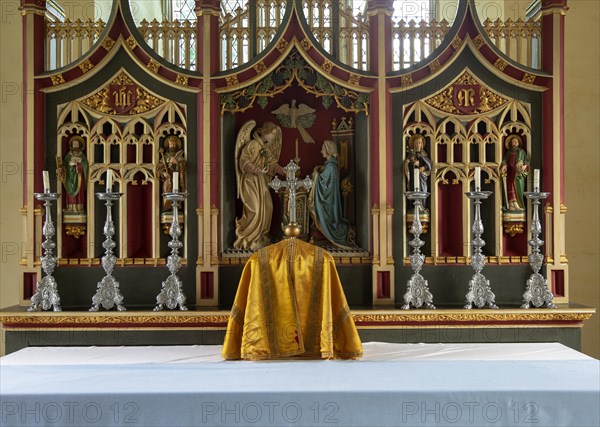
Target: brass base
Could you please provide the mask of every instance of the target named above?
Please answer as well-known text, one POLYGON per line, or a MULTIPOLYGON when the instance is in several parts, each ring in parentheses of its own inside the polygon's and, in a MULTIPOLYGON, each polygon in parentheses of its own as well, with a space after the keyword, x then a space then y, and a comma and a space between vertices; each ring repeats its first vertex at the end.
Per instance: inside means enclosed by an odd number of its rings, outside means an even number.
POLYGON ((301 232, 301 228, 297 223, 293 222, 285 226, 283 229, 284 236, 287 238, 290 238, 299 236, 301 232))

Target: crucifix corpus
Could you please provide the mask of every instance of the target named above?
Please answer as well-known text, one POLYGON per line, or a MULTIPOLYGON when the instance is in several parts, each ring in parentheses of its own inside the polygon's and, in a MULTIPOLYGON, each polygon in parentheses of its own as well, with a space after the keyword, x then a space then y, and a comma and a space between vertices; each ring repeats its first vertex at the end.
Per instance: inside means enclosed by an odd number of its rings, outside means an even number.
POLYGON ((312 186, 312 179, 307 175, 305 179, 299 181, 296 177, 296 173, 299 169, 299 167, 292 159, 284 169, 286 172, 286 180, 280 180, 276 175, 268 185, 276 191, 277 191, 281 188, 287 188, 289 196, 288 209, 289 224, 284 229, 285 237, 295 237, 300 234, 300 228, 297 223, 296 206, 296 191, 303 187, 307 190, 310 190, 312 186))

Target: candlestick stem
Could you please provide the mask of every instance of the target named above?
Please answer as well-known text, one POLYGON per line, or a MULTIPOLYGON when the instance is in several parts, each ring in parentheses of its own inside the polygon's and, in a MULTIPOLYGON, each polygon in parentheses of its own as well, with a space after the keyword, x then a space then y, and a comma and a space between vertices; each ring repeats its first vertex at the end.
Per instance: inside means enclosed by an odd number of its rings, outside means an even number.
POLYGON ((412 248, 412 253, 410 256, 411 267, 414 272, 407 284, 407 290, 403 298, 405 302, 401 309, 419 308, 425 305, 426 308, 435 309, 433 302, 433 296, 428 287, 428 281, 419 273, 424 263, 425 257, 419 249, 424 245, 424 241, 420 240, 420 236, 422 232, 422 225, 420 219, 420 211, 423 201, 428 197, 429 193, 422 191, 410 191, 406 193, 406 199, 414 201, 414 218, 411 228, 411 232, 414 237, 409 243, 412 248))
POLYGON ((182 233, 178 218, 178 214, 179 204, 186 199, 187 193, 173 192, 162 195, 172 204, 172 222, 170 228, 170 235, 172 239, 168 244, 171 249, 171 253, 167 258, 167 266, 171 274, 162 283, 161 291, 157 297, 157 304, 153 311, 161 311, 165 306, 169 309, 175 309, 178 305, 180 310, 188 310, 185 304, 186 298, 182 289, 183 284, 177 273, 181 267, 181 257, 178 252, 183 245, 179 238, 182 233))
POLYGON ((546 279, 539 272, 543 264, 544 257, 540 250, 544 242, 539 237, 542 231, 538 211, 541 200, 547 198, 550 193, 546 192, 541 192, 537 191, 524 193, 525 196, 532 201, 533 209, 533 214, 531 226, 531 238, 528 242, 532 250, 529 256, 529 260, 533 273, 527 281, 526 290, 523 295, 523 304, 521 307, 526 309, 532 306, 538 308, 544 306, 548 308, 557 308, 553 301, 554 295, 549 291, 546 279))
POLYGON ((122 194, 108 191, 104 193, 96 193, 98 199, 105 201, 106 209, 106 219, 103 231, 106 238, 102 245, 105 249, 105 253, 101 260, 102 266, 106 274, 97 285, 97 290, 92 299, 93 304, 89 311, 98 311, 101 306, 108 310, 116 306, 118 311, 124 311, 127 309, 122 305, 123 297, 120 292, 119 283, 112 275, 116 262, 116 258, 112 251, 116 245, 112 238, 115 233, 115 227, 112 218, 112 204, 121 198, 122 194))
POLYGON ((45 239, 42 245, 44 253, 40 259, 43 271, 45 275, 42 279, 36 283, 36 290, 34 294, 31 298, 31 305, 27 311, 36 311, 53 309, 53 311, 62 311, 57 285, 56 281, 52 275, 58 263, 58 259, 53 252, 56 246, 53 240, 56 230, 51 217, 51 203, 60 197, 60 193, 51 193, 49 188, 45 188, 43 193, 35 193, 34 195, 37 200, 44 201, 45 211, 45 221, 42 229, 42 233, 45 239))
POLYGON ((490 191, 481 191, 477 190, 465 193, 469 199, 473 200, 475 209, 475 214, 472 227, 473 238, 472 240, 473 252, 471 258, 471 264, 475 272, 469 283, 469 289, 466 295, 466 302, 465 309, 471 309, 474 305, 479 308, 483 307, 487 304, 490 308, 497 309, 498 307, 495 303, 495 296, 491 289, 489 282, 481 272, 485 264, 485 257, 482 252, 482 247, 485 246, 485 242, 481 237, 484 231, 483 223, 481 219, 480 208, 482 201, 488 198, 493 193, 490 191))

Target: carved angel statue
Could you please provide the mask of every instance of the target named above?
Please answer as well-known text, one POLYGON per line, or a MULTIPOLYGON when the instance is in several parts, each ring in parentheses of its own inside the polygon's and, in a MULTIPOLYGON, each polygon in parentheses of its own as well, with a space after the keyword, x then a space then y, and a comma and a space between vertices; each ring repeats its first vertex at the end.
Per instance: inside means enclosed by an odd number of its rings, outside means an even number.
POLYGON ((306 130, 312 126, 316 118, 316 110, 304 104, 296 105, 296 100, 292 98, 290 105, 284 104, 272 112, 277 118, 283 127, 290 128, 297 128, 304 142, 309 143, 315 143, 314 139, 309 134, 306 130))
POLYGON ((235 164, 237 183, 237 193, 242 202, 243 208, 242 217, 236 220, 236 239, 233 246, 237 249, 251 250, 255 251, 271 243, 268 235, 271 225, 273 205, 268 183, 275 173, 285 176, 285 171, 282 166, 278 164, 282 141, 282 133, 280 127, 271 122, 266 122, 253 133, 252 131, 256 125, 255 120, 250 120, 241 127, 236 140, 235 151, 235 164))

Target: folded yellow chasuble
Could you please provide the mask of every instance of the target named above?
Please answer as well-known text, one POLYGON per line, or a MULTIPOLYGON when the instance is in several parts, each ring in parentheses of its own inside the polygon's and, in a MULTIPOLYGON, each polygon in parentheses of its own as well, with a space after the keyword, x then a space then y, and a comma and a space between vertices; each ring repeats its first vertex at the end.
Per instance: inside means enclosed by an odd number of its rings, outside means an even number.
POLYGON ((240 281, 228 325, 222 355, 226 359, 242 359, 257 360, 289 357, 328 358, 354 359, 362 356, 362 345, 345 298, 333 258, 329 253, 318 247, 292 237, 264 248, 253 254, 245 265, 240 281))

